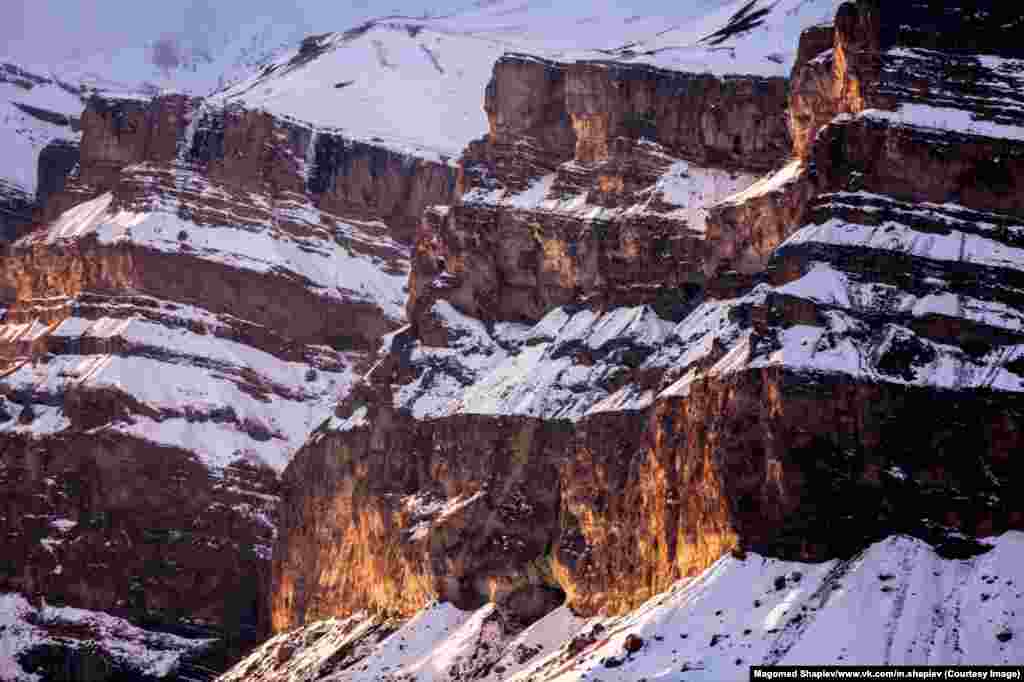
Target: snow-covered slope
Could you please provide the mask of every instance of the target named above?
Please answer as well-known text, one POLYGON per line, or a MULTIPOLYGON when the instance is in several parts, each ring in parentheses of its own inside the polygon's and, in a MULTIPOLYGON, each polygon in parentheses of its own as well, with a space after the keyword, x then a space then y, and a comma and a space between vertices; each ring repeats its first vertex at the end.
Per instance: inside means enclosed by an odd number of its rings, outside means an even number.
POLYGON ((364 614, 345 621, 318 622, 273 638, 240 663, 222 680, 306 680, 435 682, 472 679, 493 682, 565 682, 598 679, 613 682, 684 679, 723 682, 746 680, 751 665, 918 665, 1015 664, 1021 660, 1024 604, 1019 566, 1024 556, 1024 534, 1011 532, 990 541, 984 553, 966 560, 945 559, 921 541, 896 535, 871 546, 853 558, 814 564, 781 561, 752 554, 739 558, 728 555, 694 578, 684 580, 622 617, 578 618, 562 606, 521 632, 508 632, 491 604, 472 614, 442 604, 431 605, 407 622, 385 628, 364 614))
MULTIPOLYGON (((0 430, 43 436, 70 428, 62 402, 68 390, 116 391, 154 411, 129 420, 109 427, 153 442, 192 450, 213 468, 222 467, 240 457, 255 457, 280 471, 308 434, 332 412, 335 400, 346 393, 352 381, 351 364, 357 360, 328 347, 311 346, 290 362, 238 340, 237 326, 254 324, 217 314, 201 307, 153 298, 147 302, 129 296, 123 306, 113 299, 103 315, 74 297, 22 303, 22 315, 0 326, 0 344, 15 350, 0 370, 0 392, 27 397, 39 406, 33 420, 5 420, 0 430), (71 343, 70 353, 41 362, 32 360, 29 348, 39 343, 71 343), (130 353, 73 351, 75 347, 100 349, 121 347, 135 349, 130 353), (230 419, 196 420, 199 414, 213 415, 226 409, 234 415, 230 419)), ((342 304, 374 306, 391 319, 402 320, 407 248, 383 235, 374 236, 358 227, 333 220, 310 206, 271 203, 259 195, 249 195, 248 201, 265 209, 266 223, 225 214, 220 224, 198 224, 183 217, 180 199, 157 194, 148 209, 127 210, 113 206, 113 194, 107 193, 68 210, 44 230, 30 234, 14 245, 15 254, 38 248, 71 248, 84 242, 104 247, 132 247, 185 262, 194 259, 263 278, 300 283, 314 296, 342 304), (283 224, 302 225, 302 237, 286 231, 283 224)), ((209 196, 218 190, 198 176, 190 182, 198 183, 209 196)))
POLYGON ((81 137, 76 124, 84 106, 80 96, 69 86, 61 84, 51 78, 32 72, 14 64, 0 62, 0 185, 6 183, 34 198, 37 180, 39 152, 54 139, 76 140, 81 137), (73 128, 71 119, 76 119, 73 128))
POLYGON ((475 4, 467 10, 429 19, 398 16, 384 17, 348 31, 307 38, 303 45, 280 56, 256 74, 222 92, 219 97, 326 127, 341 129, 346 135, 428 156, 458 157, 467 143, 488 131, 480 100, 496 59, 506 52, 526 53, 562 61, 609 60, 701 73, 786 76, 793 63, 799 33, 805 26, 832 19, 835 0, 798 0, 677 3, 663 16, 664 6, 641 15, 618 3, 557 3, 500 1, 475 4))
POLYGON ((210 640, 185 638, 171 634, 146 631, 123 619, 103 613, 68 607, 32 606, 21 594, 0 593, 0 630, 3 634, 3 644, 0 648, 0 678, 7 682, 45 682, 65 673, 71 665, 63 665, 60 656, 54 656, 51 649, 70 649, 91 660, 83 661, 82 666, 87 668, 90 663, 98 670, 106 669, 112 674, 141 677, 163 677, 177 670, 186 656, 202 650, 210 644, 210 640))
POLYGON ((47 62, 29 64, 32 70, 102 93, 144 93, 150 95, 163 91, 178 92, 201 96, 248 76, 250 72, 301 41, 305 30, 304 25, 270 20, 258 17, 241 17, 230 27, 212 34, 182 35, 169 34, 164 37, 133 46, 112 46, 85 52, 76 51, 71 57, 57 56, 47 62))

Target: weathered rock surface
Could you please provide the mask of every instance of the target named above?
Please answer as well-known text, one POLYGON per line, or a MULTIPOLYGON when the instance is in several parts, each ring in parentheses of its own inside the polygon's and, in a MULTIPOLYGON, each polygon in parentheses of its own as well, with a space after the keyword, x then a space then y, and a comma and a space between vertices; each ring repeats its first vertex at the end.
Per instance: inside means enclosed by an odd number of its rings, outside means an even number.
MULTIPOLYGON (((389 336, 367 381, 297 456, 286 478, 282 535, 275 554, 273 620, 277 629, 381 606, 381 593, 401 595, 393 604, 405 616, 435 597, 461 605, 488 600, 495 574, 527 576, 537 560, 546 561, 574 614, 624 613, 682 580, 699 574, 731 549, 807 561, 852 557, 870 543, 897 532, 924 538, 946 557, 969 557, 982 550, 970 540, 1021 528, 1023 519, 1005 493, 1022 474, 1014 458, 1022 431, 1018 279, 1019 173, 1015 165, 1021 127, 1015 103, 1017 61, 963 52, 930 53, 891 27, 903 14, 862 1, 842 5, 834 28, 814 27, 801 44, 790 102, 794 160, 757 182, 752 176, 704 202, 667 191, 683 171, 702 180, 720 172, 697 163, 735 164, 711 134, 692 142, 712 146, 695 159, 672 130, 650 125, 650 141, 631 140, 622 119, 599 114, 620 101, 593 64, 563 66, 517 57, 498 65, 487 101, 493 131, 464 157, 461 201, 425 214, 410 278, 409 328, 389 336), (524 491, 528 505, 548 520, 520 529, 492 521, 507 489, 519 475, 501 476, 508 451, 550 471, 524 491), (446 518, 423 524, 400 513, 400 501, 439 487, 438 509, 478 502, 480 514, 454 515, 455 541, 446 518), (576 127, 572 159, 565 160, 571 138, 557 104, 563 89, 571 111, 595 113, 576 127), (477 553, 497 533, 523 553, 477 553), (514 163, 509 152, 519 134, 528 152, 514 163), (658 282, 677 296, 676 305, 664 307, 658 282), (931 415, 926 434, 908 427, 931 415)), ((658 87, 641 77, 620 82, 641 103, 658 87)), ((724 90, 747 107, 749 90, 724 90)))
MULTIPOLYGON (((0 254, 0 485, 5 489, 0 529, 17 550, 0 572, 0 588, 105 610, 146 623, 197 624, 222 639, 206 656, 228 658, 264 628, 282 631, 225 679, 640 679, 674 669, 718 680, 753 662, 1011 662, 1019 658, 1013 577, 1023 517, 1010 493, 1024 474, 1015 458, 1024 437, 1021 54, 1013 38, 1022 16, 994 3, 840 3, 832 26, 813 26, 783 54, 748 49, 766 26, 783 36, 810 3, 751 2, 724 9, 684 41, 675 27, 644 40, 579 50, 521 50, 490 64, 506 43, 452 30, 447 18, 392 18, 313 38, 214 98, 94 99, 83 116, 80 160, 66 147, 50 146, 37 180, 47 219, 0 254), (402 113, 377 121, 380 98, 409 93, 402 113), (847 620, 870 634, 856 650, 838 649, 847 620), (317 110, 315 126, 281 114, 317 110), (869 617, 855 605, 877 599, 869 617)), ((109 666, 109 652, 60 657, 37 635, 18 664, 42 671, 109 666)), ((523 11, 491 3, 478 9, 488 22, 523 11)))
MULTIPOLYGON (((46 197, 45 219, 0 254, 0 523, 6 541, 0 572, 0 590, 120 616, 148 628, 195 628, 190 634, 218 639, 200 658, 217 673, 268 630, 270 548, 276 535, 279 472, 314 429, 328 417, 381 335, 403 322, 409 248, 404 242, 424 205, 448 200, 456 180, 453 168, 348 141, 340 135, 239 108, 211 107, 200 99, 171 95, 151 100, 92 98, 82 118, 82 148, 52 144, 39 153, 39 197, 46 197)), ((50 652, 36 663, 86 669, 93 680, 104 664, 76 657, 50 652)))

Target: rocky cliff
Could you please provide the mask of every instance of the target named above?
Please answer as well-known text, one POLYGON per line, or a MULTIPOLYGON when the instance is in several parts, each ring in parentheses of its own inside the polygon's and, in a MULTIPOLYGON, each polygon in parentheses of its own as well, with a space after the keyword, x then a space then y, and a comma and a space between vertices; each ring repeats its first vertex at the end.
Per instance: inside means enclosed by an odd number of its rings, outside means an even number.
POLYGON ((273 628, 286 631, 232 673, 246 679, 578 679, 599 669, 602 679, 634 679, 673 663, 707 680, 754 662, 963 662, 1013 659, 1014 595, 1002 590, 1002 615, 976 639, 949 641, 968 605, 993 595, 918 586, 915 567, 926 559, 1014 579, 986 568, 1017 540, 1024 519, 1007 493, 1020 478, 1021 387, 1017 286, 1021 128, 1017 58, 1005 32, 1017 24, 993 8, 916 5, 903 11, 864 1, 843 3, 832 26, 813 26, 802 37, 789 85, 771 79, 692 76, 621 63, 567 62, 513 55, 499 61, 485 95, 490 132, 463 155, 457 202, 427 211, 418 233, 410 281, 409 326, 387 336, 374 366, 286 470, 271 592, 273 628), (852 593, 842 587, 878 570, 881 621, 872 628, 918 633, 914 644, 820 649, 852 593), (760 626, 707 628, 696 594, 735 571, 744 574, 740 612, 760 626), (887 594, 941 594, 931 626, 917 626, 887 594), (697 627, 701 642, 662 644, 666 637, 686 639, 697 627), (785 593, 813 594, 808 603, 783 602, 785 593), (517 634, 564 596, 565 605, 517 634), (748 587, 771 582, 771 600, 748 587), (668 635, 648 618, 673 620, 668 635), (777 560, 814 563, 775 569, 777 560), (821 582, 795 587, 810 572, 821 582))
MULTIPOLYGON (((128 619, 137 625, 191 637, 178 653, 206 648, 202 665, 215 670, 266 632, 270 551, 275 537, 280 469, 347 392, 380 336, 403 323, 411 224, 426 205, 449 201, 456 175, 448 166, 348 140, 338 133, 240 108, 216 106, 197 98, 169 94, 152 100, 92 97, 82 116, 81 160, 68 170, 63 148, 53 144, 41 152, 39 194, 47 199, 38 223, 0 253, 0 468, 2 552, 0 590, 128 619), (52 165, 71 171, 65 182, 50 182, 52 165), (218 637, 212 651, 201 637, 218 637)), ((125 669, 146 672, 112 637, 92 640, 102 650, 96 663, 74 646, 34 643, 19 655, 26 673, 60 676, 57 670, 125 669)), ((161 676, 181 667, 170 659, 161 676)))
POLYGON ((1013 37, 1024 16, 1000 3, 741 1, 660 19, 608 10, 565 27, 536 6, 494 1, 440 17, 385 17, 344 32, 311 36, 213 96, 92 97, 80 119, 81 149, 48 139, 38 156, 35 223, 0 253, 0 527, 5 543, 0 569, 0 678, 211 679, 270 630, 277 634, 223 676, 224 680, 532 680, 745 679, 751 663, 1013 663, 1020 659, 1021 512, 1011 493, 1021 479, 1024 299, 1020 299, 1022 59, 1013 37))

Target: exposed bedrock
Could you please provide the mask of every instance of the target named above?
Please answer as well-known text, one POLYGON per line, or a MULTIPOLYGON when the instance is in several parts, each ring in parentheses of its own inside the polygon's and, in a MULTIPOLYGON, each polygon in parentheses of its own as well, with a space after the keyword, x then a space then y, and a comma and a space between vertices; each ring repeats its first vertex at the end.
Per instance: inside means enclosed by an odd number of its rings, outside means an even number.
POLYGON ((400 326, 411 235, 425 205, 450 202, 457 174, 448 163, 418 159, 250 110, 216 108, 199 99, 170 95, 148 100, 93 98, 83 114, 81 148, 52 143, 40 155, 39 186, 45 214, 16 243, 0 245, 0 428, 0 589, 57 604, 115 613, 146 627, 178 629, 220 639, 213 648, 225 666, 268 630, 270 547, 275 539, 279 470, 349 387, 359 365, 384 334, 400 326))
MULTIPOLYGON (((285 474, 282 532, 274 556, 273 625, 278 630, 364 608, 410 614, 435 596, 464 606, 505 599, 511 590, 560 589, 576 613, 623 613, 734 549, 809 561, 851 556, 875 539, 898 532, 925 538, 950 558, 981 552, 973 538, 1024 527, 1024 517, 1009 494, 1024 474, 1017 453, 1024 443, 1020 294, 1021 141, 1017 99, 1017 67, 971 54, 969 46, 928 53, 925 32, 901 24, 910 15, 916 27, 949 26, 947 42, 959 35, 938 3, 913 3, 909 10, 858 1, 841 5, 834 27, 814 27, 804 35, 787 102, 784 82, 719 79, 604 63, 561 65, 516 56, 499 62, 486 99, 493 130, 463 158, 461 202, 427 211, 417 237, 407 311, 412 326, 391 338, 367 382, 300 451, 285 474), (588 302, 600 310, 646 303, 666 320, 686 318, 700 302, 707 327, 681 325, 683 353, 671 369, 634 357, 638 390, 657 394, 641 408, 560 419, 515 414, 533 409, 530 370, 564 372, 569 393, 605 348, 581 335, 548 364, 510 361, 477 385, 479 367, 450 357, 473 352, 523 358, 550 339, 535 328, 506 345, 479 343, 469 322, 454 331, 436 313, 441 301, 489 331, 511 322, 535 322, 556 307, 588 302), (779 171, 718 196, 699 220, 674 210, 666 178, 711 178, 713 169, 779 171), (418 419, 401 407, 411 392, 435 389, 446 416, 418 419), (481 385, 502 395, 474 405, 481 385)), ((991 23, 983 11, 963 14, 966 45, 991 23)))
POLYGON ((609 155, 608 143, 617 136, 648 137, 664 145, 673 155, 705 165, 761 172, 770 170, 789 154, 790 146, 784 113, 787 101, 787 81, 780 78, 722 77, 675 72, 614 63, 582 62, 568 66, 566 86, 566 109, 576 133, 576 160, 585 163, 605 160, 609 155))
POLYGON ((1024 403, 999 396, 969 395, 801 376, 783 371, 760 370, 697 382, 685 398, 664 399, 647 412, 593 416, 575 424, 518 417, 460 416, 421 422, 370 406, 361 425, 350 431, 317 436, 297 455, 285 476, 280 537, 274 559, 273 624, 276 631, 332 615, 347 615, 364 608, 409 615, 435 597, 466 607, 505 599, 516 590, 562 589, 574 611, 585 614, 625 612, 735 548, 812 561, 853 554, 871 540, 899 531, 925 537, 954 553, 965 550, 943 528, 984 536, 1024 524, 1024 518, 999 491, 1023 473, 1013 453, 1024 444, 1024 403), (926 442, 907 422, 931 414, 926 442))
MULTIPOLYGON (((449 202, 455 187, 456 171, 443 163, 415 158, 366 143, 347 139, 341 134, 313 129, 307 125, 235 106, 223 107, 210 105, 201 99, 171 94, 145 101, 92 98, 83 115, 82 164, 74 184, 91 195, 118 187, 121 170, 139 163, 185 165, 219 184, 275 197, 288 192, 307 195, 317 207, 353 220, 384 220, 398 239, 409 240, 425 206, 449 202)), ((47 207, 47 218, 52 218, 81 200, 74 192, 47 207)))
POLYGON ((0 181, 0 248, 19 237, 27 226, 31 224, 34 200, 20 188, 0 181))
MULTIPOLYGON (((187 619, 221 633, 228 648, 257 638, 266 628, 267 545, 272 542, 278 479, 270 470, 238 463, 215 477, 187 451, 146 443, 126 435, 69 433, 42 438, 5 436, 0 445, 0 525, 5 549, 0 558, 0 590, 45 595, 47 602, 107 611, 159 627, 187 619)), ((124 407, 120 396, 82 393, 67 396, 68 412, 79 425, 97 424, 124 407)), ((18 419, 26 415, 3 416, 18 419)))
MULTIPOLYGON (((226 314, 277 330, 288 330, 281 335, 298 344, 321 344, 343 348, 373 349, 380 335, 394 327, 373 304, 327 298, 317 295, 298 279, 237 269, 228 264, 195 258, 190 253, 165 253, 130 243, 108 245, 89 239, 65 244, 20 244, 0 258, 0 300, 29 301, 36 299, 74 297, 83 293, 116 294, 123 292, 138 292, 172 301, 199 302, 210 312, 226 314)), ((60 321, 61 314, 46 321, 52 324, 60 321)))
POLYGON ((580 62, 563 64, 520 55, 507 55, 497 62, 487 93, 485 106, 491 123, 489 142, 496 146, 531 138, 554 159, 592 163, 606 160, 615 153, 610 147, 618 137, 649 139, 662 145, 673 156, 699 164, 753 172, 770 171, 791 153, 785 113, 788 95, 786 79, 741 76, 715 77, 612 62, 580 62))

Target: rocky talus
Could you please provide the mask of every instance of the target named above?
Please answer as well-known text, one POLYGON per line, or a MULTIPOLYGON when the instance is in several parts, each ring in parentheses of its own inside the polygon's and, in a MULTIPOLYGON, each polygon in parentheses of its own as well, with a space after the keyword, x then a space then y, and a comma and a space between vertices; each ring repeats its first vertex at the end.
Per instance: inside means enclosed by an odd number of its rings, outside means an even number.
MULTIPOLYGON (((281 469, 362 373, 379 337, 403 324, 412 225, 424 206, 450 200, 456 173, 448 166, 380 149, 297 122, 175 94, 150 100, 92 97, 81 118, 81 157, 62 182, 40 181, 44 215, 23 236, 0 248, 0 532, 0 590, 56 606, 108 613, 138 626, 189 638, 177 651, 213 675, 266 632, 270 554, 277 532, 281 469)), ((27 674, 62 676, 61 669, 84 670, 82 679, 102 679, 102 666, 134 675, 188 674, 174 659, 149 669, 114 637, 69 627, 70 637, 55 644, 27 635, 18 658, 27 674), (99 646, 96 661, 80 652, 99 646)), ((40 178, 47 163, 61 165, 61 151, 53 144, 40 154, 40 178)), ((45 622, 52 613, 39 606, 34 619, 45 622)))
POLYGON ((463 155, 456 201, 425 211, 412 257, 407 326, 387 335, 373 366, 285 469, 270 595, 275 638, 225 679, 399 679, 636 680, 670 668, 703 679, 742 679, 753 662, 1009 661, 1017 654, 1013 557, 1024 519, 1009 491, 1021 480, 1022 413, 1021 270, 1021 62, 1009 34, 1021 19, 987 3, 913 3, 901 9, 863 1, 842 3, 833 24, 806 31, 790 81, 696 76, 619 63, 563 62, 512 55, 498 61, 484 100, 491 132, 463 155), (880 635, 838 651, 846 619, 880 635), (967 638, 964 617, 975 605, 993 618, 967 638), (859 599, 879 600, 878 621, 848 612, 859 599))

